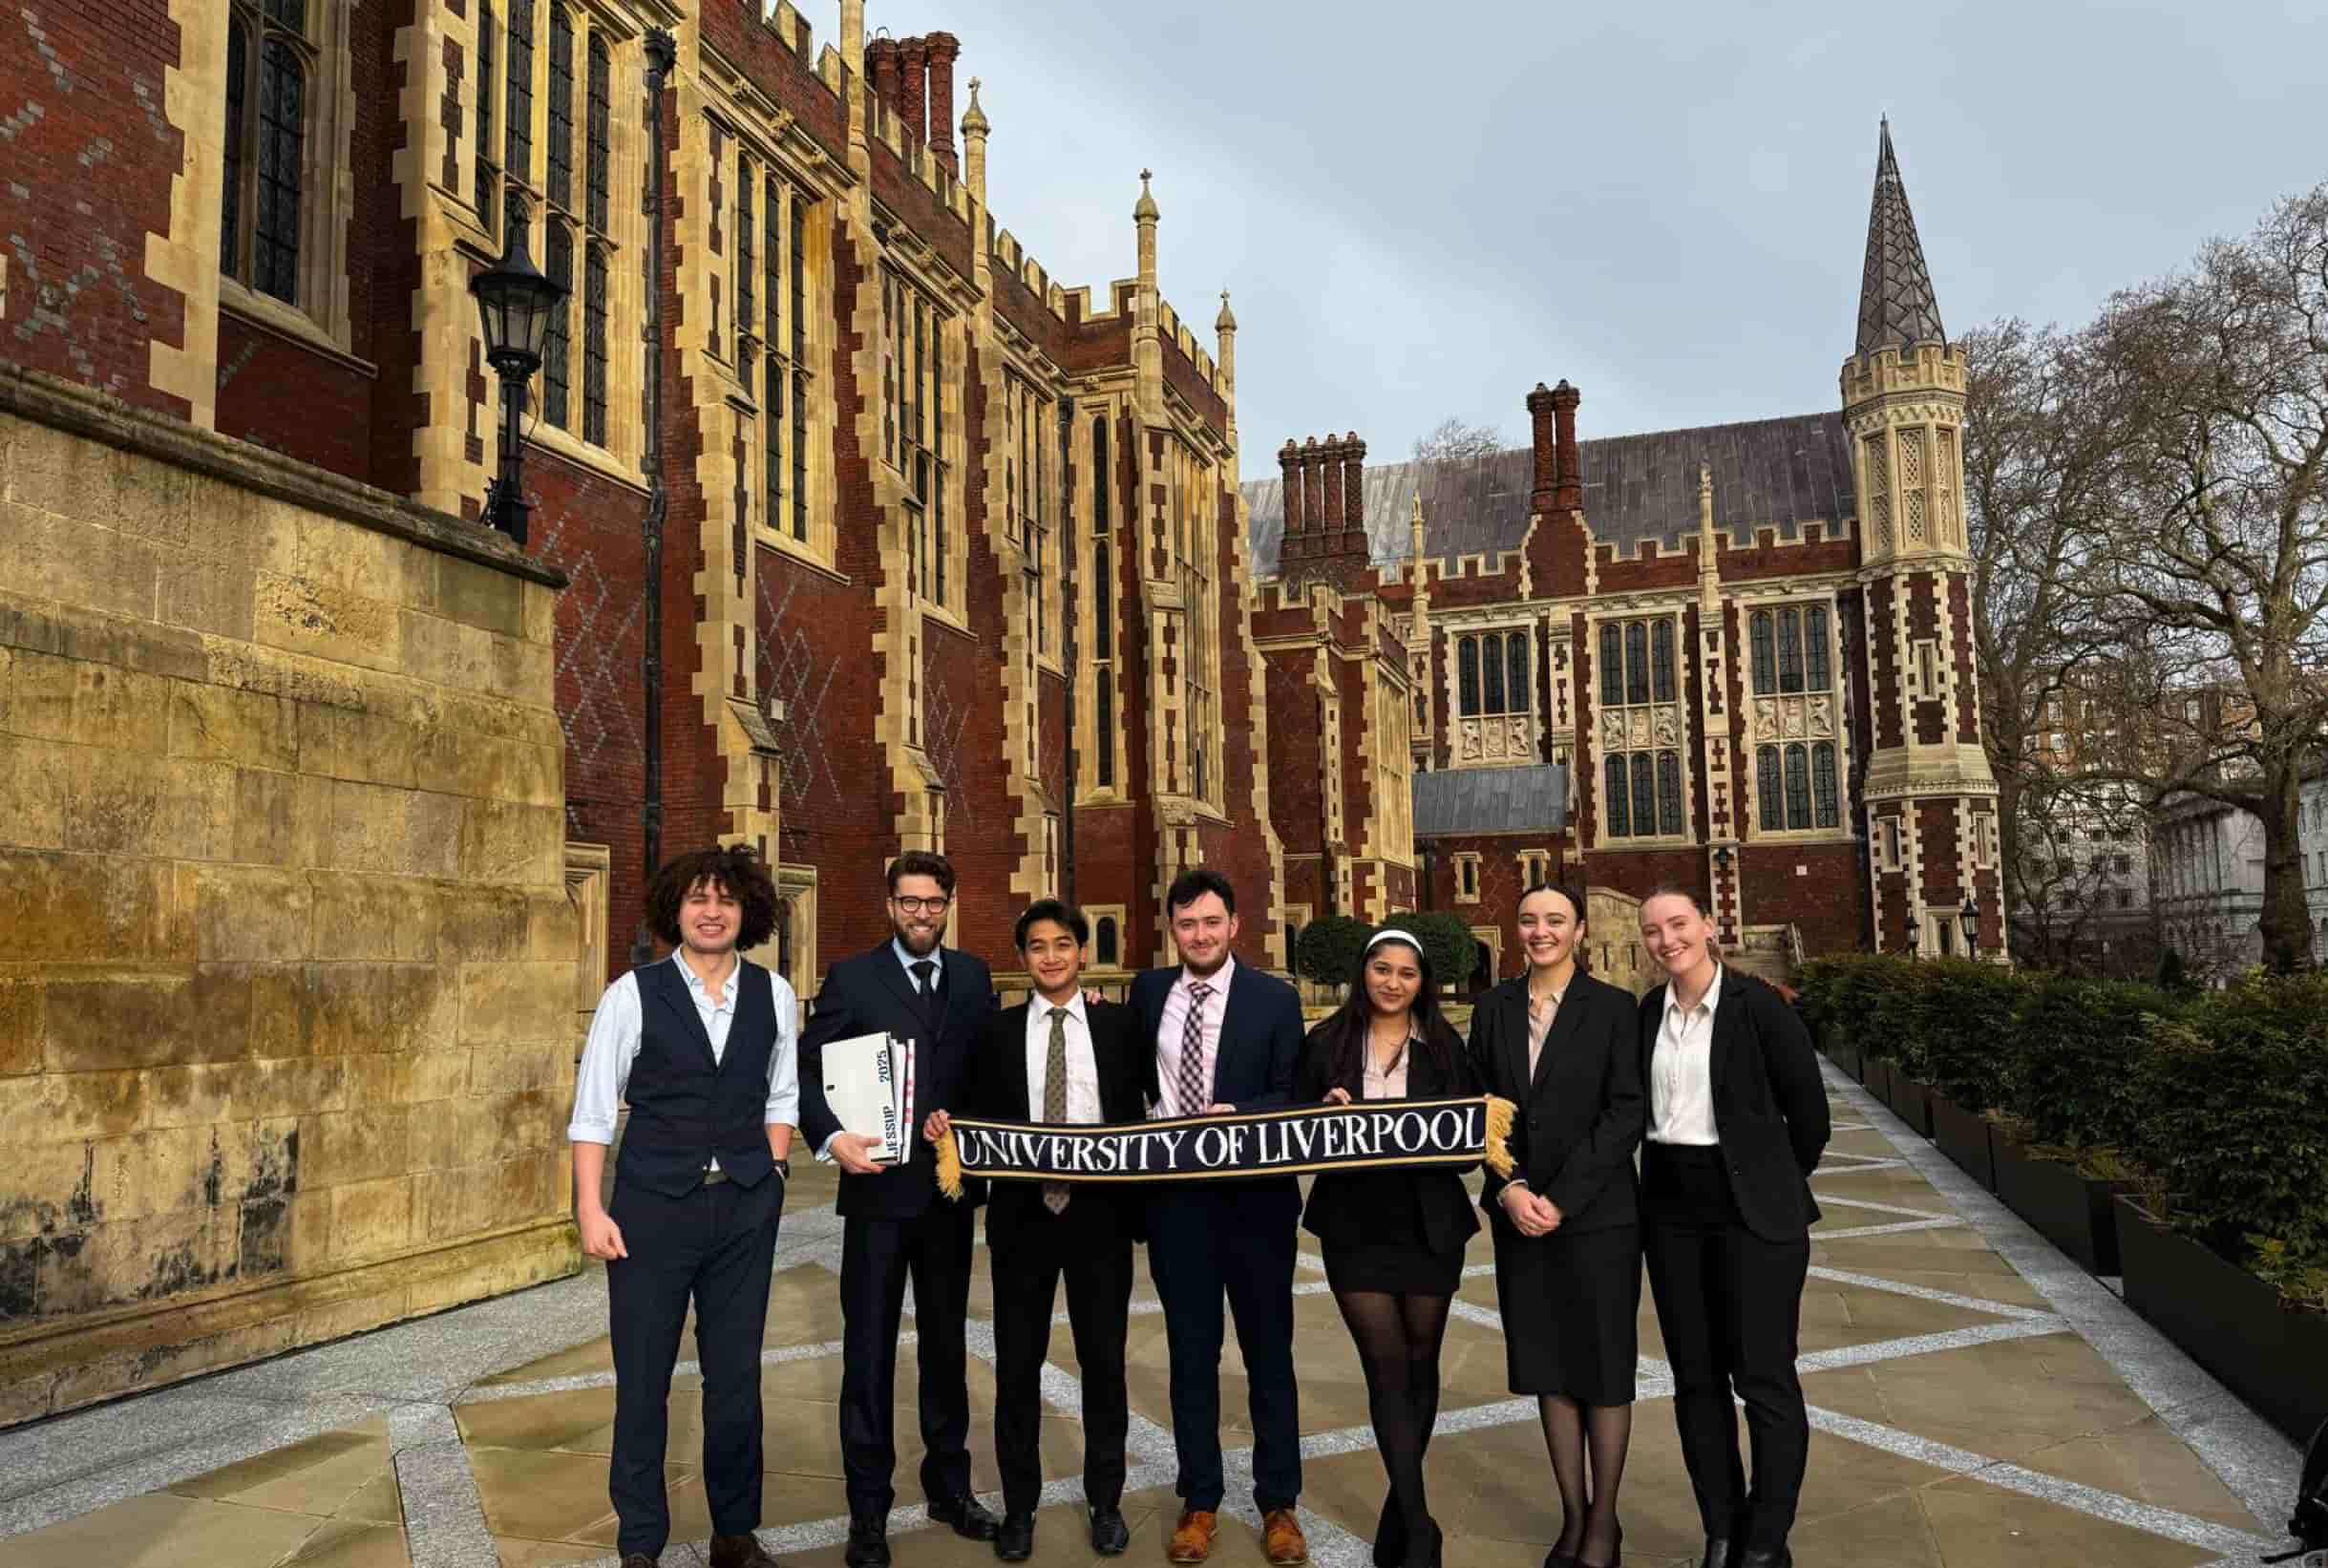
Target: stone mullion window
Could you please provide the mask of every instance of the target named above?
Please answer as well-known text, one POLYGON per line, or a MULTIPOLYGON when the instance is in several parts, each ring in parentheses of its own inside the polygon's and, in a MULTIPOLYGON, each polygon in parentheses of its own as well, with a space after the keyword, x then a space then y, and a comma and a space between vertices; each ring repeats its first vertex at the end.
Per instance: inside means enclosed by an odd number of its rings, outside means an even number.
POLYGON ((586 252, 583 295, 584 344, 583 415, 583 439, 604 448, 607 440, 608 319, 606 248, 594 243, 586 252))
POLYGON ((496 61, 499 41, 498 25, 492 5, 479 0, 476 38, 476 67, 474 133, 473 201, 477 221, 488 235, 497 235, 500 222, 500 169, 495 143, 495 112, 497 104, 496 61))
POLYGON ((574 79, 574 31, 572 14, 566 6, 554 3, 550 9, 545 141, 546 159, 545 195, 549 204, 567 209, 573 205, 574 79))
POLYGON ((229 11, 224 118, 224 177, 222 193, 221 270, 252 289, 296 307, 307 306, 301 286, 303 201, 308 177, 309 127, 322 83, 320 53, 308 28, 307 0, 238 0, 229 11))
POLYGON ((535 103, 533 90, 536 0, 508 0, 503 175, 519 187, 531 189, 535 103))
POLYGON ((779 350, 783 294, 782 188, 772 177, 766 181, 762 210, 763 230, 761 251, 766 350, 762 359, 762 406, 765 521, 770 528, 781 530, 786 524, 786 368, 779 350))
POLYGON ((1836 689, 1837 657, 1831 641, 1834 623, 1830 604, 1820 601, 1754 608, 1747 616, 1752 694, 1751 730, 1755 759, 1752 819, 1764 833, 1831 830, 1840 826, 1840 695, 1836 689))
POLYGON ((1683 838, 1690 829, 1681 745, 1685 724, 1679 709, 1678 629, 1673 615, 1601 624, 1597 641, 1599 662, 1598 748, 1602 755, 1602 833, 1609 838, 1683 838))
POLYGON ((748 388, 752 378, 751 351, 761 333, 755 312, 755 217, 752 198, 757 175, 750 159, 739 155, 737 162, 733 258, 733 323, 735 334, 734 359, 738 374, 748 388))
POLYGON ((611 102, 611 53, 603 33, 594 29, 588 44, 588 68, 585 183, 585 222, 594 232, 604 233, 610 230, 611 102))
POLYGON ((541 372, 541 418, 561 430, 567 428, 569 416, 569 354, 572 312, 573 265, 573 240, 570 228, 553 217, 544 228, 544 274, 567 292, 567 299, 551 314, 544 341, 541 372))
POLYGON ((1090 426, 1093 539, 1090 546, 1092 699, 1095 739, 1091 748, 1094 787, 1110 791, 1115 784, 1115 627, 1111 462, 1108 414, 1103 413, 1093 415, 1090 426))
POLYGON ((789 439, 793 478, 793 538, 801 542, 809 541, 808 455, 808 431, 806 410, 810 382, 807 343, 804 232, 807 217, 807 203, 795 193, 789 197, 788 240, 791 266, 791 286, 788 318, 791 348, 791 432, 789 439))
POLYGON ((944 359, 942 342, 948 317, 902 273, 890 269, 883 274, 883 370, 886 436, 891 461, 904 480, 907 511, 908 588, 915 596, 948 608, 955 598, 947 562, 946 499, 950 470, 943 454, 944 359))

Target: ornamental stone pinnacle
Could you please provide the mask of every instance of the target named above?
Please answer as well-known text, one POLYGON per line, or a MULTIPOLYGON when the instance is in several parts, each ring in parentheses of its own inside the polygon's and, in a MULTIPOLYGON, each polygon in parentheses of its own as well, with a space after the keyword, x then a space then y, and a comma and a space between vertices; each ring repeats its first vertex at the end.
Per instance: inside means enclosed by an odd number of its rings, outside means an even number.
POLYGON ((1935 293, 1898 169, 1886 118, 1879 130, 1879 157, 1872 203, 1854 353, 1864 355, 1886 345, 1908 349, 1920 342, 1946 344, 1935 293))
POLYGON ((1153 222, 1161 216, 1150 187, 1152 172, 1144 167, 1140 175, 1143 187, 1141 196, 1135 205, 1134 214, 1135 221, 1153 222))

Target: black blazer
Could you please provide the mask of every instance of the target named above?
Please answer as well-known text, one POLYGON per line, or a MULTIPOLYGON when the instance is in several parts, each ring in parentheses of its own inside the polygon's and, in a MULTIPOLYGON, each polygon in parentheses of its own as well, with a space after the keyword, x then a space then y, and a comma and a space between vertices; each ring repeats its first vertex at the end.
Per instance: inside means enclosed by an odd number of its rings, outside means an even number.
MULTIPOLYGON (((1041 1121, 1040 1108, 1031 1105, 1026 1058, 1026 1028, 1031 1000, 995 1013, 975 1059, 963 1105, 950 1108, 964 1115, 1016 1121, 1041 1121)), ((1098 1080, 1102 1121, 1111 1124, 1138 1124, 1146 1118, 1146 1082, 1153 1068, 1153 1050, 1143 1050, 1130 1009, 1118 1004, 1086 1002, 1085 1007, 1098 1080)), ((990 1242, 1043 1212, 1040 1183, 1026 1181, 990 1182, 987 1232, 990 1242)), ((1121 1184, 1078 1181, 1072 1185, 1072 1205, 1105 1204, 1134 1236, 1141 1207, 1121 1184)))
MULTIPOLYGON (((1831 1136, 1831 1119, 1824 1083, 1805 1024, 1772 987, 1756 977, 1724 966, 1715 1015, 1710 1058, 1710 1082, 1717 1133, 1740 1216, 1750 1232, 1771 1241, 1800 1240, 1822 1215, 1807 1182, 1831 1136)), ((1638 1010, 1641 1080, 1647 1084, 1666 1005, 1667 985, 1659 985, 1644 996, 1638 1010)))
MULTIPOLYGON (((1459 1249, 1479 1228, 1477 1214, 1462 1179, 1469 1167, 1450 1166, 1321 1173, 1315 1177, 1302 1224, 1329 1245, 1364 1243, 1373 1232, 1373 1221, 1386 1210, 1411 1203, 1418 1209, 1425 1241, 1434 1253, 1459 1249)), ((1410 1050, 1406 1099, 1434 1099, 1476 1095, 1481 1091, 1459 1041, 1448 1028, 1442 1038, 1450 1061, 1442 1070, 1422 1051, 1410 1050)), ((1332 1072, 1326 1039, 1330 1018, 1313 1030, 1306 1041, 1296 1082, 1295 1104, 1322 1101, 1337 1082, 1332 1072)))
MULTIPOLYGON (((1230 1103, 1242 1112, 1280 1108, 1292 1104, 1294 1079, 1303 1041, 1303 1027, 1300 998, 1292 985, 1239 960, 1234 967, 1221 1028, 1210 1103, 1230 1103)), ((1138 1037, 1145 1045, 1150 1098, 1160 1100, 1157 1042, 1165 1003, 1183 970, 1176 966, 1144 971, 1133 979, 1127 1000, 1138 1037)), ((1265 1192, 1283 1197, 1288 1218, 1300 1204, 1299 1178, 1289 1176, 1188 1184, 1197 1190, 1251 1197, 1265 1192)), ((1154 1183, 1154 1196, 1162 1196, 1181 1183, 1154 1183)))
MULTIPOLYGON (((920 1216, 937 1197, 934 1153, 918 1134, 928 1110, 959 1104, 969 1068, 997 1005, 986 963, 956 949, 942 949, 938 1017, 934 1033, 909 978, 888 941, 874 950, 836 962, 827 971, 802 1035, 799 1053, 800 1130, 813 1152, 841 1128, 826 1104, 820 1057, 827 1043, 881 1031, 915 1042, 914 1128, 909 1131, 910 1160, 871 1176, 840 1173, 836 1209, 840 1215, 900 1219, 920 1216)), ((983 1184, 970 1184, 963 1202, 979 1202, 983 1184)))
MULTIPOLYGON (((1639 1205, 1634 1154, 1644 1134, 1646 1107, 1634 997, 1626 991, 1579 972, 1572 979, 1531 1079, 1526 976, 1501 983, 1477 999, 1471 1026, 1470 1059, 1484 1092, 1511 1100, 1516 1109, 1510 1144, 1515 1174, 1560 1211, 1562 1233, 1638 1224, 1639 1205)), ((1481 1200, 1498 1227, 1497 1236, 1519 1236, 1497 1199, 1507 1179, 1488 1170, 1481 1200)))

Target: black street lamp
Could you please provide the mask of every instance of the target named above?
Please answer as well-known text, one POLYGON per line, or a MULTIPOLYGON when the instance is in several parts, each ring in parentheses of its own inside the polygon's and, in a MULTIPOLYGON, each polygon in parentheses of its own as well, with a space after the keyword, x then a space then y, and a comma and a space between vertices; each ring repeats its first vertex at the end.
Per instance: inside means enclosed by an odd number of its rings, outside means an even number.
POLYGON ((504 398, 498 477, 489 485, 483 508, 483 521, 523 546, 527 543, 529 510, 522 498, 520 476, 521 413, 526 385, 540 367, 552 315, 569 290, 538 270, 527 253, 528 216, 522 195, 512 189, 506 202, 505 249, 497 264, 473 277, 470 288, 477 303, 487 361, 499 375, 504 398))
POLYGON ((1968 956, 1977 957, 1979 950, 1978 943, 1979 911, 1977 901, 1969 894, 1958 914, 1968 956))

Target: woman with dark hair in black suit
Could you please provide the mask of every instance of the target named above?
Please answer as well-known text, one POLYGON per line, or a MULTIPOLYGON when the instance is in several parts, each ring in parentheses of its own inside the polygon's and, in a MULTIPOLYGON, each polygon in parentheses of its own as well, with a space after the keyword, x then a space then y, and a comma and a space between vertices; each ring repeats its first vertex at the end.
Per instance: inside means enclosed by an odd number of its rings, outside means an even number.
POLYGON ((1613 1568, 1622 1560, 1617 1501, 1630 1439, 1641 1271, 1638 1194, 1633 1154, 1642 1137, 1645 1114, 1635 1000, 1628 992, 1582 974, 1577 961, 1585 922, 1581 901, 1565 887, 1539 883, 1521 897, 1516 922, 1527 971, 1482 995, 1472 1016, 1469 1053, 1482 1089, 1517 1106, 1510 1146, 1515 1168, 1508 1179, 1487 1172, 1481 1202, 1490 1212, 1512 1390, 1535 1396, 1563 1509, 1563 1525, 1545 1568, 1613 1568))
MULTIPOLYGON (((1372 1425, 1390 1485, 1374 1543, 1374 1561, 1383 1568, 1440 1568, 1444 1537, 1427 1509, 1422 1463, 1439 1403, 1439 1351, 1451 1302, 1461 1280, 1465 1245, 1479 1224, 1457 1168, 1438 1167, 1324 1173, 1316 1177, 1302 1223, 1321 1240, 1328 1282, 1362 1358, 1372 1425)), ((1334 1102, 1456 1097, 1479 1092, 1458 1037, 1438 1012, 1430 964, 1413 934, 1388 926, 1368 941, 1344 1005, 1309 1033, 1297 1075, 1296 1099, 1334 1102)))

